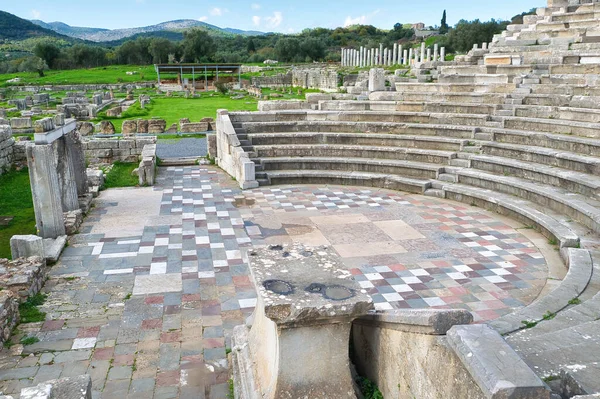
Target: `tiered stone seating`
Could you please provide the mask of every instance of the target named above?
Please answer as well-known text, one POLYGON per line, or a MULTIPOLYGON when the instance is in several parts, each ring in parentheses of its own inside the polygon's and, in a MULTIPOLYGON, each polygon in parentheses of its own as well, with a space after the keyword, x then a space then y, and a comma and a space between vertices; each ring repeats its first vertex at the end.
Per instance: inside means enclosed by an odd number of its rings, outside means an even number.
POLYGON ((552 388, 563 397, 600 392, 600 344, 600 188, 600 15, 600 1, 550 0, 551 6, 524 18, 524 24, 511 26, 489 46, 489 55, 521 55, 520 65, 484 65, 485 52, 474 53, 454 65, 441 66, 438 83, 397 83, 395 92, 372 92, 368 101, 319 101, 318 111, 288 111, 230 114, 241 144, 256 165, 256 176, 260 184, 347 184, 383 187, 455 200, 483 207, 507 215, 541 231, 558 248, 569 269, 567 277, 551 292, 531 305, 491 323, 523 357, 541 377, 552 377, 552 388))

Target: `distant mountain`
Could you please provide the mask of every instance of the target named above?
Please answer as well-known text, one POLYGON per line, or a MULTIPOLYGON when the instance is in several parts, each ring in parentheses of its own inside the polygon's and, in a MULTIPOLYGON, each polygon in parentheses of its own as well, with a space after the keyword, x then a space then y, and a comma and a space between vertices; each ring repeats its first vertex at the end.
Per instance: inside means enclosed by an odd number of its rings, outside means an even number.
POLYGON ((84 39, 86 35, 94 34, 105 31, 108 31, 108 29, 97 28, 73 27, 64 23, 60 22, 54 22, 46 23, 40 20, 31 20, 31 22, 42 27, 64 35, 77 38, 84 39))
POLYGON ((31 22, 4 11, 0 11, 0 40, 22 40, 39 37, 55 37, 65 39, 70 39, 62 35, 53 30, 47 29, 31 22))
MULTIPOLYGON (((224 29, 201 21, 186 19, 165 22, 155 25, 135 28, 117 29, 112 30, 95 28, 79 27, 73 27, 61 22, 46 23, 42 21, 36 20, 30 21, 40 26, 71 37, 97 42, 115 42, 127 38, 143 34, 158 32, 181 32, 187 29, 194 28, 199 28, 207 31, 212 34, 219 35, 262 35, 262 32, 250 31, 246 31, 229 28, 224 29)), ((165 35, 156 35, 160 37, 165 35)))

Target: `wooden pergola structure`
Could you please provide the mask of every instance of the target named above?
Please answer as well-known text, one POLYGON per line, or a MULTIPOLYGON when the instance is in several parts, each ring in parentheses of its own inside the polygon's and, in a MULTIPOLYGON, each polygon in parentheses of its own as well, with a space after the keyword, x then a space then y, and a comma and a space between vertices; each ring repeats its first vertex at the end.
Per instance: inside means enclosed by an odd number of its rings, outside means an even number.
POLYGON ((241 74, 242 64, 154 64, 158 79, 158 85, 161 86, 161 72, 164 74, 176 74, 180 75, 182 87, 184 86, 183 77, 185 74, 192 75, 192 84, 195 88, 196 78, 204 78, 204 85, 205 91, 208 90, 208 73, 215 74, 218 81, 219 74, 238 75, 238 81, 241 87, 241 74))

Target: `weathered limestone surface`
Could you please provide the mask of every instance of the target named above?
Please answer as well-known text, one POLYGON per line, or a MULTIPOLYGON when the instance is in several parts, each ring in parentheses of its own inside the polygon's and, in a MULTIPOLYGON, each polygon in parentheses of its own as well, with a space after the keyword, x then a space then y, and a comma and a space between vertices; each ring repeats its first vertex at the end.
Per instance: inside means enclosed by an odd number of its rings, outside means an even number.
POLYGON ((41 237, 34 235, 15 235, 10 238, 11 255, 13 259, 24 258, 35 256, 44 257, 44 252, 43 241, 41 237))
POLYGON ((372 300, 364 293, 345 268, 334 250, 326 247, 310 248, 295 244, 287 246, 273 246, 250 252, 250 268, 253 281, 258 290, 258 301, 251 330, 247 332, 246 326, 238 326, 234 331, 234 371, 236 390, 240 398, 293 398, 310 397, 355 398, 348 354, 348 339, 352 320, 367 313, 373 306, 372 300))
POLYGON ((142 153, 142 159, 138 167, 139 185, 142 186, 148 185, 149 186, 153 186, 155 182, 156 166, 157 168, 156 159, 156 144, 148 144, 144 146, 142 153))
POLYGON ((18 306, 19 306, 19 301, 17 295, 11 291, 7 290, 5 291, 0 291, 0 341, 2 344, 10 339, 12 332, 19 322, 20 318, 18 306))
POLYGON ((0 125, 0 174, 9 169, 14 161, 14 147, 15 141, 12 135, 12 130, 10 126, 6 125, 0 125))
POLYGON ((368 90, 369 92, 384 91, 385 89, 385 70, 380 68, 372 68, 369 72, 369 79, 368 90))
MULTIPOLYGON (((166 121, 162 119, 152 119, 148 121, 148 128, 147 132, 151 134, 164 133, 166 128, 166 121)), ((138 125, 138 132, 142 133, 139 130, 139 123, 138 125)))
POLYGON ((47 269, 44 257, 36 256, 25 258, 20 258, 10 261, 6 259, 0 259, 0 288, 4 291, 9 291, 13 293, 17 299, 24 301, 30 296, 37 294, 41 289, 45 282, 47 269))
POLYGON ((81 375, 83 376, 65 378, 49 381, 39 384, 35 387, 25 388, 21 390, 20 399, 92 399, 92 381, 90 375, 81 375))

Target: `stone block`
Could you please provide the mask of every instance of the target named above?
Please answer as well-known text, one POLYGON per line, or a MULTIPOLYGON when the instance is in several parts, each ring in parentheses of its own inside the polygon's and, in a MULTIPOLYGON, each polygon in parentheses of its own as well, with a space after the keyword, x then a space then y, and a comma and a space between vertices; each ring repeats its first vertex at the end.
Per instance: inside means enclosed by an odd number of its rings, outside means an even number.
POLYGON ((77 129, 82 136, 88 136, 93 134, 95 130, 94 125, 90 122, 78 122, 77 125, 77 129))
POLYGON ((20 399, 92 399, 92 381, 90 375, 83 375, 76 377, 71 377, 48 381, 33 387, 25 388, 21 389, 20 399))
POLYGON ((43 133, 51 131, 55 129, 54 123, 54 119, 49 117, 48 118, 44 118, 40 120, 35 121, 35 133, 43 133))
POLYGON ((215 159, 217 156, 217 139, 216 134, 208 134, 207 137, 208 154, 211 159, 215 159))
POLYGON ((172 134, 176 134, 178 131, 178 127, 177 123, 173 123, 166 131, 166 133, 172 134))
POLYGON ((108 110, 106 112, 107 117, 119 117, 123 111, 121 106, 117 106, 119 107, 115 107, 108 110))
MULTIPOLYGON (((141 119, 137 120, 137 132, 142 134, 149 133, 149 124, 148 120, 144 120, 141 119)), ((165 125, 166 127, 166 123, 165 121, 165 125)))
POLYGON ((208 126, 210 125, 206 122, 199 122, 197 123, 187 123, 181 124, 181 132, 184 133, 193 133, 204 132, 208 131, 208 126))
POLYGON ((57 126, 64 126, 65 124, 65 114, 63 113, 59 113, 54 116, 54 125, 57 126))
POLYGON ((385 91, 385 81, 386 83, 385 74, 385 70, 381 68, 372 68, 369 72, 369 76, 368 91, 370 92, 381 91, 385 91))
POLYGON ((371 299, 361 292, 360 286, 343 269, 338 256, 332 248, 309 248, 297 245, 279 246, 258 249, 250 253, 250 266, 252 279, 259 291, 252 329, 248 332, 246 326, 235 327, 232 339, 235 389, 244 398, 295 398, 312 397, 351 398, 355 397, 348 355, 349 337, 352 320, 367 313, 373 306, 371 299))
MULTIPOLYGON (((164 133, 166 128, 166 121, 163 119, 152 119, 148 121, 148 130, 147 132, 151 134, 155 134, 164 133)), ((139 130, 139 125, 138 127, 138 132, 139 130)))
POLYGON ((43 257, 44 253, 43 245, 43 241, 41 237, 34 235, 16 235, 11 237, 10 242, 11 251, 11 255, 13 259, 22 258, 26 258, 30 257, 35 256, 43 257))
POLYGON ((36 256, 25 258, 19 258, 11 261, 5 260, 0 260, 0 288, 4 291, 9 291, 13 293, 18 300, 24 301, 29 297, 37 294, 41 289, 46 279, 47 268, 43 254, 42 257, 36 256))
POLYGON ((110 121, 101 121, 100 124, 100 133, 103 134, 112 135, 110 134, 115 134, 115 129, 114 124, 110 121))
POLYGON ((487 325, 481 323, 480 325, 454 326, 447 333, 448 344, 453 348, 455 352, 487 398, 495 399, 514 398, 532 398, 547 399, 551 396, 548 388, 496 331, 487 325))
POLYGON ((33 124, 32 125, 32 120, 29 116, 24 118, 11 118, 10 120, 10 124, 11 128, 16 129, 28 129, 32 128, 33 124))
POLYGON ((127 120, 122 123, 122 134, 125 135, 132 135, 136 133, 138 129, 137 125, 138 125, 137 121, 133 120, 127 120))

